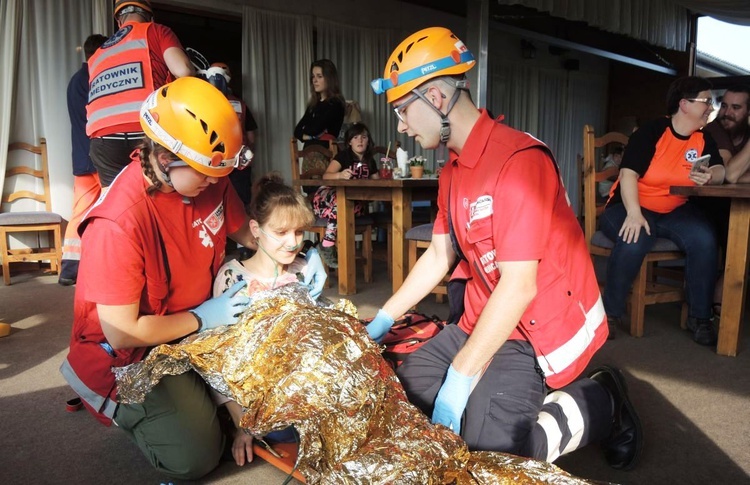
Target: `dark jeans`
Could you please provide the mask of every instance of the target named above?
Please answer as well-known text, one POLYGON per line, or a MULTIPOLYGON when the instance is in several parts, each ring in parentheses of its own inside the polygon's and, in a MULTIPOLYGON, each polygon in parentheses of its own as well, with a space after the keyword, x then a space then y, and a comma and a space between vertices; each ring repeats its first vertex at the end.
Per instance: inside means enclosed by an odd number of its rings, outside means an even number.
POLYGON ((716 232, 718 247, 722 250, 722 254, 726 257, 729 217, 731 202, 731 198, 705 197, 693 197, 690 201, 698 206, 709 218, 714 226, 716 232))
POLYGON ((641 229, 638 241, 627 245, 618 235, 626 216, 626 210, 622 202, 607 207, 599 220, 600 230, 616 244, 608 260, 606 284, 603 296, 603 301, 607 315, 611 317, 621 317, 625 312, 627 296, 644 259, 658 238, 671 239, 685 254, 685 281, 686 295, 690 317, 701 319, 711 318, 713 294, 717 276, 718 254, 716 235, 712 224, 701 209, 689 202, 663 215, 642 208, 642 213, 650 226, 651 236, 641 229))

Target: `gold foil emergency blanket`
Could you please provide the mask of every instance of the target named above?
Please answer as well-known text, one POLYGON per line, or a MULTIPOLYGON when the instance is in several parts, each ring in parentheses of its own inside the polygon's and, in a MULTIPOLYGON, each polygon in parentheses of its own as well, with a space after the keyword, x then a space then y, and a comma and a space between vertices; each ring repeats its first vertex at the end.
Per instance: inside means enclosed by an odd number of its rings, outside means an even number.
POLYGON ((114 370, 118 380, 120 403, 142 403, 146 393, 165 375, 174 375, 194 369, 214 388, 241 404, 245 410, 240 425, 258 436, 294 425, 300 436, 298 468, 309 484, 440 484, 583 483, 551 464, 500 453, 470 453, 461 438, 443 426, 435 425, 406 399, 405 393, 391 367, 380 355, 380 348, 368 336, 361 323, 354 317, 336 309, 315 306, 303 286, 289 285, 280 289, 255 295, 253 303, 236 325, 212 330, 185 339, 179 344, 157 346, 142 362, 114 370))

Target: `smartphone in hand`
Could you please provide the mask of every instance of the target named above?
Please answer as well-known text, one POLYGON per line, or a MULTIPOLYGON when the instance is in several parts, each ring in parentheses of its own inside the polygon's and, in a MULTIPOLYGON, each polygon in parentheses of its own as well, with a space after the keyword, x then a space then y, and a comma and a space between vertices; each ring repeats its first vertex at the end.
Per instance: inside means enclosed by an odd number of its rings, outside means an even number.
POLYGON ((701 167, 708 167, 711 156, 712 155, 708 154, 698 158, 694 161, 691 169, 691 173, 698 173, 702 172, 701 167))

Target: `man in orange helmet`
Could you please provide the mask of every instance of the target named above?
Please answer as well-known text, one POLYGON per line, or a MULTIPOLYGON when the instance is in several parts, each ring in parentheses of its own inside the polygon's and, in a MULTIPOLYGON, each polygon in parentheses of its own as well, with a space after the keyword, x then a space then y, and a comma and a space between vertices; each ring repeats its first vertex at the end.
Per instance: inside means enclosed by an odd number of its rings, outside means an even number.
POLYGON ((102 187, 107 188, 123 167, 123 160, 128 160, 128 155, 145 138, 138 121, 140 105, 153 90, 176 78, 193 75, 195 70, 175 34, 166 26, 152 22, 153 12, 149 0, 116 0, 114 4, 114 14, 120 29, 102 45, 89 61, 90 85, 87 109, 88 120, 86 131, 91 140, 90 154, 99 175, 102 187))
POLYGON ((642 444, 641 428, 620 371, 607 365, 594 370, 588 379, 578 379, 607 338, 606 316, 582 231, 570 207, 556 163, 549 149, 539 140, 494 121, 485 110, 477 110, 471 99, 464 74, 476 64, 467 47, 450 30, 434 26, 409 36, 395 50, 387 62, 383 78, 371 82, 376 93, 385 93, 399 120, 398 130, 416 139, 424 148, 434 149, 444 143, 451 153, 439 179, 438 208, 431 244, 399 290, 386 303, 366 329, 372 338, 380 342, 396 318, 420 301, 456 263, 450 293, 460 280, 465 281, 460 319, 407 358, 397 371, 409 399, 437 422, 449 427, 466 441, 470 449, 502 451, 549 461, 592 442, 602 441, 608 463, 618 469, 634 467, 642 444))

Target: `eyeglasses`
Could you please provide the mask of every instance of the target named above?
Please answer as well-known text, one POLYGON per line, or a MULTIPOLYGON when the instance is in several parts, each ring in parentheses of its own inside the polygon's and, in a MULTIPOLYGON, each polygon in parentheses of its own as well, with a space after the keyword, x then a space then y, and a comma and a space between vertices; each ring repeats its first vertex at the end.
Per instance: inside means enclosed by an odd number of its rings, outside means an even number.
POLYGON ((710 108, 714 108, 714 99, 712 98, 685 98, 690 102, 697 102, 705 104, 710 108))
POLYGON ((393 108, 394 112, 399 120, 404 123, 406 123, 404 116, 406 107, 418 99, 422 98, 427 91, 427 89, 423 90, 413 94, 412 97, 405 102, 398 106, 393 108))

